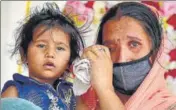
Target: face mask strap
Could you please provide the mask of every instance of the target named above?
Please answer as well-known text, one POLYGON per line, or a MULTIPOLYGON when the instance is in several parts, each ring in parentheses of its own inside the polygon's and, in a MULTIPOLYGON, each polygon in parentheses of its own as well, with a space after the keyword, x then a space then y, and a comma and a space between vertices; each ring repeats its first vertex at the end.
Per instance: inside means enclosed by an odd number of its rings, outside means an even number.
POLYGON ((137 60, 132 61, 128 62, 120 63, 114 63, 113 66, 120 66, 129 65, 143 61, 147 59, 152 55, 154 51, 152 49, 147 55, 137 60))
POLYGON ((133 61, 125 63, 117 63, 112 66, 114 66, 113 69, 113 85, 115 90, 120 92, 120 93, 128 95, 132 95, 136 90, 142 82, 146 76, 149 72, 152 66, 151 65, 149 58, 153 53, 152 51, 147 54, 147 55, 142 58, 138 60, 133 61), (133 82, 132 84, 130 80, 133 80, 133 82), (123 67, 122 71, 120 68, 122 68, 123 67), (123 78, 126 77, 126 79, 123 78))

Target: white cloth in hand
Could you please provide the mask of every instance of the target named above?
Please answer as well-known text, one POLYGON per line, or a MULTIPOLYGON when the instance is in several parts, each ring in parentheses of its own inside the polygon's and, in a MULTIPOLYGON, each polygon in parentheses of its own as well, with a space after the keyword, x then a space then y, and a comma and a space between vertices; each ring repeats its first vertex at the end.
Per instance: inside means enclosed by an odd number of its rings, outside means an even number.
POLYGON ((75 78, 73 84, 73 91, 76 96, 79 96, 87 92, 87 91, 90 87, 91 86, 90 83, 90 74, 89 72, 90 68, 90 64, 89 60, 86 59, 82 59, 80 60, 74 64, 73 65, 73 73, 75 74, 75 78))

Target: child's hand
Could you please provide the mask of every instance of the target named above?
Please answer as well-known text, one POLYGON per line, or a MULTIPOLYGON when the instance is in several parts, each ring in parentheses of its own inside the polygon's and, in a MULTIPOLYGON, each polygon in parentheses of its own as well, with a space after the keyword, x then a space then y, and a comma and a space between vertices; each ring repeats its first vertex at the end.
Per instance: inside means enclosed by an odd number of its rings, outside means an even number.
POLYGON ((113 90, 112 81, 113 68, 113 64, 111 58, 109 50, 107 47, 100 45, 93 45, 95 46, 91 46, 85 49, 83 53, 82 58, 86 58, 86 59, 90 60, 90 65, 91 83, 93 87, 96 91, 97 95, 103 91, 109 89, 109 90, 113 90))

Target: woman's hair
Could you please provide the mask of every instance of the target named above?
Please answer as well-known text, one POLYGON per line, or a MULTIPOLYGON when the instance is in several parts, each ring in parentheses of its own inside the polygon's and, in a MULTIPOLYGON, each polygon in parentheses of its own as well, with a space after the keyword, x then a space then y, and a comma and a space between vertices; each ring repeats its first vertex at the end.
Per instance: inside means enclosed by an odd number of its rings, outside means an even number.
POLYGON ((151 37, 152 43, 152 51, 157 51, 160 46, 161 42, 162 32, 162 28, 156 15, 150 8, 140 3, 136 2, 125 2, 117 4, 116 5, 109 9, 109 10, 104 16, 102 19, 101 23, 99 27, 99 29, 97 41, 98 44, 102 44, 102 40, 103 38, 102 33, 103 35, 103 29, 104 25, 107 21, 111 19, 115 19, 119 18, 123 16, 126 16, 131 17, 139 21, 140 21, 141 24, 146 33, 151 37))
POLYGON ((84 44, 78 28, 77 28, 72 20, 67 16, 60 12, 58 5, 55 3, 45 3, 43 6, 43 8, 39 10, 39 9, 37 6, 34 10, 26 19, 28 20, 20 26, 21 27, 17 29, 16 38, 16 42, 11 57, 19 51, 20 51, 21 58, 22 57, 26 58, 29 44, 33 39, 33 35, 34 31, 37 27, 44 26, 46 27, 43 32, 39 33, 41 34, 50 29, 55 27, 61 29, 70 36, 70 41, 71 55, 69 63, 70 65, 76 57, 79 57, 79 53, 82 48, 84 48, 84 44))

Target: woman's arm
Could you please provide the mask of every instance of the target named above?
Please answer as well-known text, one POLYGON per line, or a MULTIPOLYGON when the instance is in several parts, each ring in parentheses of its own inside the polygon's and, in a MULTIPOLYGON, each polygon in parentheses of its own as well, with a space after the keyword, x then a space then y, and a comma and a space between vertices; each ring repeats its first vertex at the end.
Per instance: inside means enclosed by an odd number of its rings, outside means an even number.
MULTIPOLYGON (((111 91, 107 92, 109 91, 104 91, 99 98, 100 108, 98 105, 96 109, 97 110, 118 110, 116 109, 120 110, 124 110, 124 107, 120 100, 116 95, 114 92, 111 91)), ((77 99, 76 110, 89 110, 88 106, 85 104, 81 98, 82 97, 78 97, 77 99)))
POLYGON ((120 100, 117 96, 114 91, 110 90, 103 90, 105 91, 100 91, 100 93, 98 93, 99 102, 101 110, 125 110, 125 108, 121 101, 120 100))
POLYGON ((9 87, 1 94, 1 98, 10 97, 18 97, 18 92, 15 86, 11 86, 9 87))

